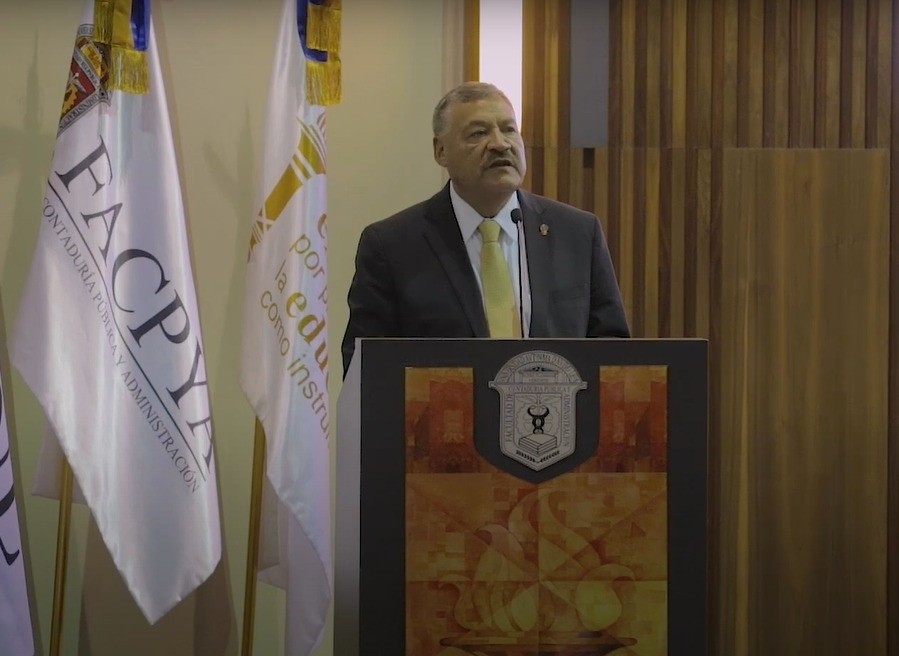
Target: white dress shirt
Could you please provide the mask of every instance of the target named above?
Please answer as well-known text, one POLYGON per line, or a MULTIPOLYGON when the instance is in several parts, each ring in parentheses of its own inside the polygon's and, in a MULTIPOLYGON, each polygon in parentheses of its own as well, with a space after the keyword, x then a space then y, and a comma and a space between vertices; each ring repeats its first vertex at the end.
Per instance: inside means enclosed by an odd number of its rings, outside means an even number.
MULTIPOLYGON (((512 219, 511 214, 513 209, 520 209, 517 193, 513 193, 509 200, 497 214, 493 219, 500 225, 499 243, 508 266, 515 297, 523 319, 522 336, 528 338, 531 312, 531 304, 526 252, 526 244, 519 237, 523 232, 523 226, 516 226, 512 219)), ((480 273, 481 252, 483 240, 478 228, 485 219, 458 194, 451 182, 450 187, 451 202, 468 255, 483 298, 483 288, 480 273)))

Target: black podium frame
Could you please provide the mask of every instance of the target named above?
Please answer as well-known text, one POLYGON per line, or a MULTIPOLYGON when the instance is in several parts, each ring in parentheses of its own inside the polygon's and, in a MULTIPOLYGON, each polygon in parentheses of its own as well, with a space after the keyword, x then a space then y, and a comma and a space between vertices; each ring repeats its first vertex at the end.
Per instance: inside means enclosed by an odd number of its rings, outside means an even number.
MULTIPOLYGON (((526 351, 547 350, 570 360, 585 381, 595 380, 600 366, 667 366, 668 396, 668 653, 702 655, 708 652, 708 530, 707 525, 708 345, 705 340, 532 339, 503 341, 491 340, 361 339, 338 406, 337 550, 335 620, 335 651, 343 656, 405 653, 405 451, 404 436, 405 374, 408 367, 468 367, 474 371, 475 431, 499 432, 498 394, 486 384, 510 358, 526 351)), ((577 431, 597 435, 599 423, 595 391, 578 402, 577 431)))

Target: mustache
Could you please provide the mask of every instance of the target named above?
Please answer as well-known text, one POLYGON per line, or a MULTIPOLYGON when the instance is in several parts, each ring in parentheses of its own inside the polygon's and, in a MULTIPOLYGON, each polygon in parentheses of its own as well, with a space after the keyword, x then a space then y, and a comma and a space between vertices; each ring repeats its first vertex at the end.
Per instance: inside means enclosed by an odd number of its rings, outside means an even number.
POLYGON ((486 164, 486 168, 491 168, 495 166, 511 166, 517 169, 518 168, 517 159, 506 156, 500 156, 490 159, 486 164))

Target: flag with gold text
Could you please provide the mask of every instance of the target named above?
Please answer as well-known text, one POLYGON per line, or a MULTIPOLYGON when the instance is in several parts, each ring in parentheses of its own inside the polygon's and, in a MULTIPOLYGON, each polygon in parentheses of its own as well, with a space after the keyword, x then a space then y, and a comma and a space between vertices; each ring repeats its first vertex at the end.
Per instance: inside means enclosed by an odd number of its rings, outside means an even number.
POLYGON ((219 514, 206 366, 177 165, 159 60, 147 0, 87 0, 77 32, 54 153, 39 218, 40 230, 11 341, 11 359, 39 401, 121 575, 148 622, 154 623, 210 575, 221 556, 219 514))
POLYGON ((266 474, 260 568, 263 579, 287 589, 286 655, 307 655, 320 643, 331 595, 329 430, 332 423, 328 394, 326 138, 324 105, 336 103, 339 95, 339 62, 337 58, 340 18, 338 3, 285 0, 268 99, 258 216, 253 217, 247 268, 241 377, 241 385, 266 433, 266 474))

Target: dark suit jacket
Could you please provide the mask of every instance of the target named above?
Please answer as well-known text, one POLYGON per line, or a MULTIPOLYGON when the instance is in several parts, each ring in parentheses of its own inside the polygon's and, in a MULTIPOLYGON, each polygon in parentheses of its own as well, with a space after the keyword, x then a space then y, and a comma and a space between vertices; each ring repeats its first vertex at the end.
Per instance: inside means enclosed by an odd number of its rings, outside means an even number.
MULTIPOLYGON (((348 295, 350 315, 342 346, 344 372, 348 368, 357 337, 490 337, 479 287, 456 220, 447 186, 430 199, 366 227, 361 235, 356 257, 356 270, 348 295)), ((595 215, 549 199, 519 190, 532 301, 530 337, 629 337, 629 331, 617 282, 601 225, 595 215), (543 236, 539 230, 542 224, 549 228, 543 236)))

